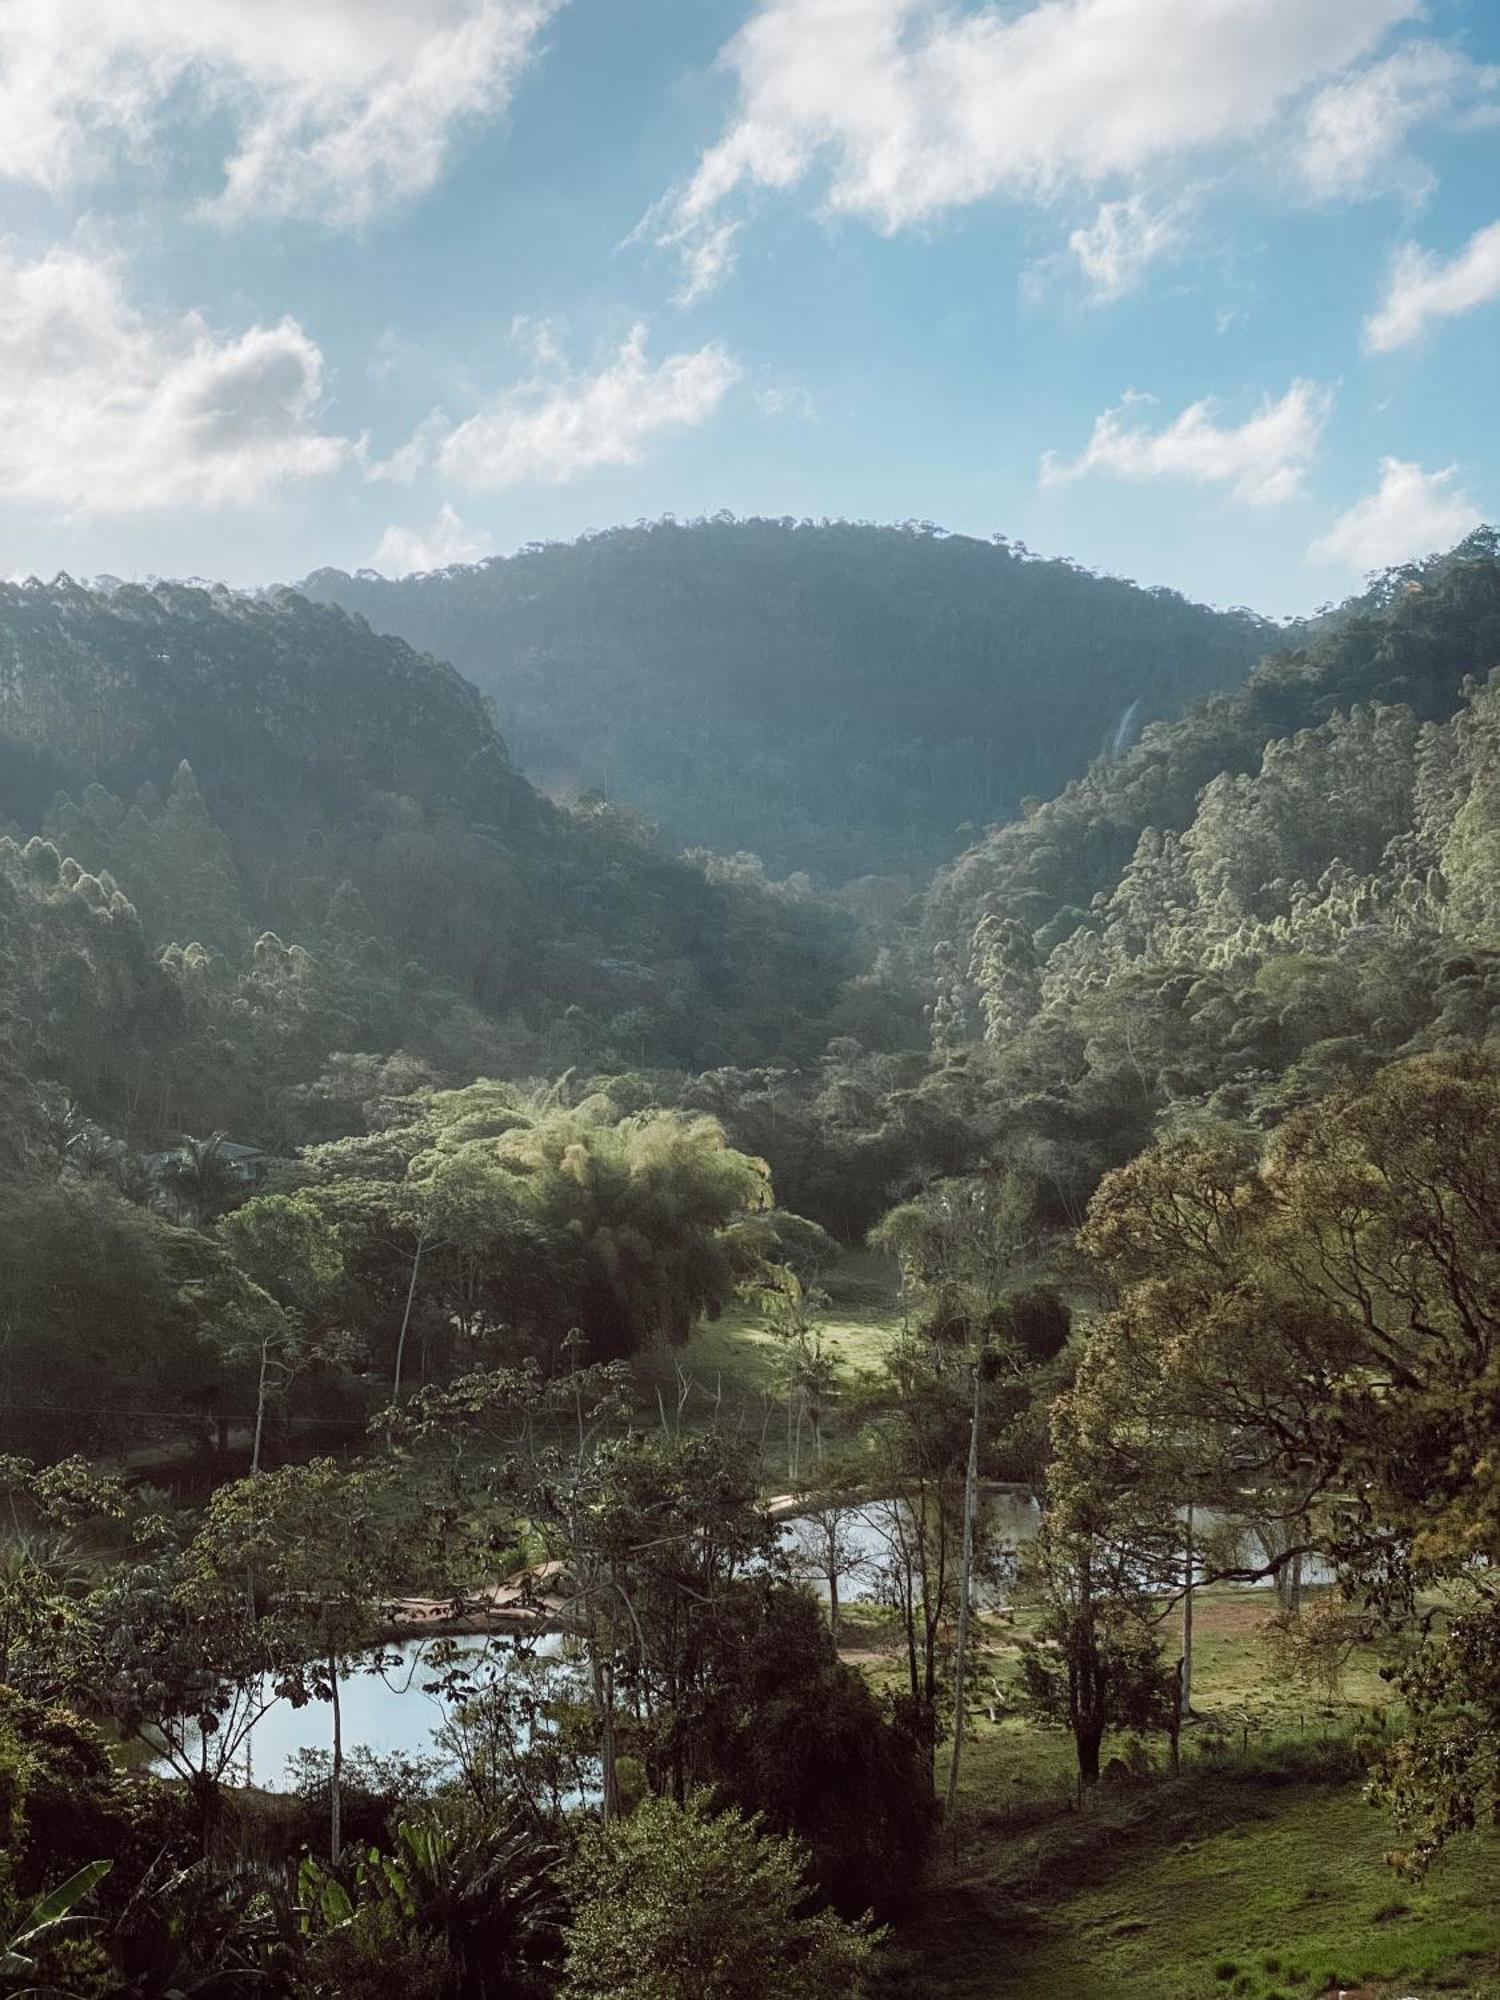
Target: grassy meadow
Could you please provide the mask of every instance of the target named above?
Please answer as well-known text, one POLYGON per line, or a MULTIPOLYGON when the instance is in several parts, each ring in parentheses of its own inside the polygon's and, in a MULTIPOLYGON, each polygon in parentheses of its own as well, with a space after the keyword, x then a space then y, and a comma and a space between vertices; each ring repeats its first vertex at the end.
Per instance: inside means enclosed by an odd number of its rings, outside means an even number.
MULTIPOLYGON (((1182 1776, 1167 1776, 1164 1744, 1112 1741, 1105 1750, 1142 1774, 1103 1785, 1080 1809, 1069 1737, 1026 1721, 1014 1706, 1019 1647, 1034 1614, 985 1621, 972 1680, 975 1694, 956 1825, 941 1841, 919 1915, 896 1930, 885 1957, 881 2000, 1329 2000, 1340 1993, 1362 2000, 1500 2000, 1500 1840, 1475 1835, 1456 1842, 1421 1884, 1402 1880, 1383 1858, 1395 1841, 1388 1819, 1364 1799, 1359 1740, 1378 1725, 1386 1690, 1373 1657, 1355 1655, 1331 1693, 1290 1682, 1266 1642, 1265 1626, 1277 1607, 1271 1591, 1222 1588, 1199 1592, 1195 1624, 1194 1708, 1201 1719, 1184 1734, 1182 1776)), ((699 1329, 687 1349, 654 1353, 636 1363, 644 1417, 660 1405, 689 1425, 720 1419, 762 1436, 768 1493, 785 1487, 785 1427, 776 1382, 776 1342, 752 1307, 739 1305, 699 1329)), ((840 1272, 825 1329, 847 1387, 874 1370, 901 1321, 873 1258, 840 1272)), ((898 1685, 902 1669, 893 1625, 869 1606, 845 1612, 842 1651, 880 1687, 898 1685)))

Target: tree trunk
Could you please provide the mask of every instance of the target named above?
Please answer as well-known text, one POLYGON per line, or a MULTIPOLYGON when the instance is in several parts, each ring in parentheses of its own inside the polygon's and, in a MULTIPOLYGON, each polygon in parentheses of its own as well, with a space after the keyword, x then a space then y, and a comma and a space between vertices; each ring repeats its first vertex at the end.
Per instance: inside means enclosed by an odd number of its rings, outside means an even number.
POLYGON ((255 1423, 250 1471, 252 1476, 257 1475, 260 1469, 267 1389, 269 1337, 261 1341, 255 1423))
POLYGON ((1185 1660, 1179 1659, 1174 1672, 1172 1707, 1168 1723, 1170 1772, 1173 1777, 1180 1775, 1180 1737, 1185 1705, 1184 1698, 1185 1660))
POLYGON ((1195 1583, 1194 1506, 1190 1501, 1186 1509, 1185 1583, 1183 1613, 1182 1658, 1179 1671, 1179 1712, 1184 1715, 1191 1713, 1193 1653, 1193 1626, 1195 1583))
POLYGON ((952 1751, 944 1811, 945 1818, 951 1818, 956 1802, 965 1727, 965 1683, 971 1606, 976 1492, 981 1410, 981 1376, 977 1361, 975 1366, 971 1427, 964 1493, 964 1517, 955 1681, 955 1698, 952 1751))
POLYGON ((342 1846, 341 1787, 343 1760, 341 1701, 339 1687, 337 1653, 329 1655, 333 1734, 332 1758, 330 1774, 330 1850, 332 1863, 337 1866, 342 1846))
POLYGON ((409 1325, 426 1237, 425 1226, 419 1234, 399 1333, 394 1372, 392 1399, 393 1408, 399 1403, 404 1355, 409 1325))
POLYGON ((1086 1723, 1079 1723, 1075 1729, 1075 1741, 1079 1774, 1084 1786, 1096 1785, 1100 1778, 1100 1756, 1104 1730, 1103 1722, 1091 1720, 1086 1723))

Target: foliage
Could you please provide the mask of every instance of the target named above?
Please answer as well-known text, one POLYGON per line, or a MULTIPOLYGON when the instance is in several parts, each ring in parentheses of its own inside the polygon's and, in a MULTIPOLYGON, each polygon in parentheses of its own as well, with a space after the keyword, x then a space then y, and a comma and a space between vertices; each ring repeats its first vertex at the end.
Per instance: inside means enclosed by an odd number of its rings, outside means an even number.
POLYGON ((357 1860, 347 1881, 308 1858, 302 1864, 299 1885, 305 1927, 314 1941, 308 1963, 314 1991, 344 1994, 377 1990, 378 1966, 383 1960, 388 1981, 400 1974, 404 1990, 432 1994, 435 2000, 521 2000, 553 1990, 549 1970, 559 1956, 565 1904, 555 1876, 558 1854, 515 1817, 483 1821, 461 1814, 440 1818, 430 1811, 424 1818, 401 1821, 389 1852, 372 1846, 357 1860))
POLYGON ((1268 1490, 1294 1544, 1312 1534, 1338 1566, 1353 1607, 1406 1648, 1392 1669, 1412 1722, 1387 1771, 1384 1789, 1413 1838, 1404 1858, 1420 1867, 1451 1833, 1493 1814, 1494 1642, 1500 1618, 1489 1581, 1496 1552, 1497 1503, 1490 1445, 1500 1282, 1492 1220, 1500 1205, 1500 1063, 1491 1050, 1409 1059, 1291 1119, 1260 1164, 1211 1138, 1182 1142, 1116 1176, 1102 1189, 1085 1239, 1121 1288, 1119 1306, 1097 1327, 1080 1373, 1077 1403, 1100 1454, 1129 1454, 1134 1483, 1154 1469, 1168 1491, 1205 1472, 1268 1490), (1440 1592, 1450 1614, 1439 1622, 1421 1615, 1424 1593, 1440 1592))
POLYGON ((1163 590, 1148 591, 1004 544, 945 534, 928 525, 717 518, 680 524, 668 519, 400 581, 320 570, 303 587, 455 663, 497 701, 522 767, 571 794, 600 788, 657 818, 679 842, 715 849, 741 872, 807 870, 835 882, 884 870, 906 875, 951 855, 964 822, 983 824, 1013 811, 1027 794, 1047 795, 1126 727, 1233 684, 1278 635, 1248 613, 1217 614, 1163 590))
POLYGON ((735 1811, 714 1815, 701 1794, 680 1805, 663 1800, 645 1801, 629 1818, 586 1833, 569 1875, 575 1910, 567 1935, 565 1993, 579 2000, 743 2000, 819 2000, 859 1993, 876 1938, 865 1924, 851 1924, 827 1912, 808 1913, 801 1854, 794 1843, 773 1838, 735 1811))

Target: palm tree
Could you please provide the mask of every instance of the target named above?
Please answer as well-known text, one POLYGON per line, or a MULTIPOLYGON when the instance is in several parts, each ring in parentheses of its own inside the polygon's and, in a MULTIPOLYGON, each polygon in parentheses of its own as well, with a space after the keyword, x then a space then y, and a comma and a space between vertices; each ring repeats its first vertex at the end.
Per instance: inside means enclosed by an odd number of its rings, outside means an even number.
POLYGON ((205 1140, 186 1136, 178 1149, 164 1158, 157 1173, 158 1183, 166 1192, 180 1220, 201 1229, 236 1203, 245 1188, 245 1173, 226 1151, 226 1135, 217 1131, 205 1140))

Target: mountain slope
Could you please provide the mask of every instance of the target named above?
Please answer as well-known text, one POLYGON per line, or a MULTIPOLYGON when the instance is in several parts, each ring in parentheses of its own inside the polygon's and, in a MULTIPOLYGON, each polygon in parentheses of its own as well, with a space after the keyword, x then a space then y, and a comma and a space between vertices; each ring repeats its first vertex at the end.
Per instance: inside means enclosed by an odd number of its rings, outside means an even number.
POLYGON ((939 877, 928 900, 922 959, 937 970, 932 1022, 942 1088, 982 1106, 988 1158, 1019 1167, 1044 1190, 1059 1223, 1075 1222, 1101 1175, 1165 1133, 1203 1121, 1257 1130, 1402 1056, 1472 1043, 1500 1032, 1500 535, 1481 529, 1449 556, 1392 575, 1298 652, 1266 664, 1239 693, 1203 704, 982 843, 939 877))
POLYGON ((683 525, 668 520, 399 581, 322 569, 301 587, 453 662, 494 699, 521 768, 558 796, 599 789, 648 813, 680 843, 758 852, 775 874, 802 868, 835 882, 869 872, 923 873, 961 848, 964 825, 1003 818, 1028 794, 1048 794, 1085 767, 1111 737, 1238 682, 1278 635, 1248 612, 1223 613, 1003 545, 920 528, 720 518, 683 525))
POLYGON ((835 1029, 838 994, 855 967, 846 933, 826 910, 721 883, 658 852, 627 814, 560 812, 515 770, 480 696, 452 669, 290 592, 262 602, 181 586, 90 591, 63 580, 0 588, 0 833, 0 983, 11 1002, 0 1022, 0 1059, 75 1091, 101 1115, 137 1130, 210 1129, 266 1104, 268 1079, 287 1089, 311 1085, 336 1051, 386 1057, 398 1050, 441 1075, 550 1070, 576 1061, 710 1063, 763 1059, 769 1050, 815 1052, 835 1029))
POLYGON ((1147 728, 1139 744, 1096 765, 1032 811, 988 834, 937 876, 928 897, 928 928, 932 937, 960 945, 984 915, 1011 917, 1033 932, 1043 953, 1086 921, 1092 899, 1112 893, 1147 830, 1162 834, 1190 828, 1206 786, 1255 774, 1267 746, 1366 704, 1403 707, 1421 723, 1448 718, 1459 706, 1466 675, 1485 676, 1500 663, 1500 535, 1482 528, 1446 556, 1390 574, 1368 593, 1309 629, 1307 645, 1268 657, 1236 691, 1196 704, 1177 720, 1147 728))

